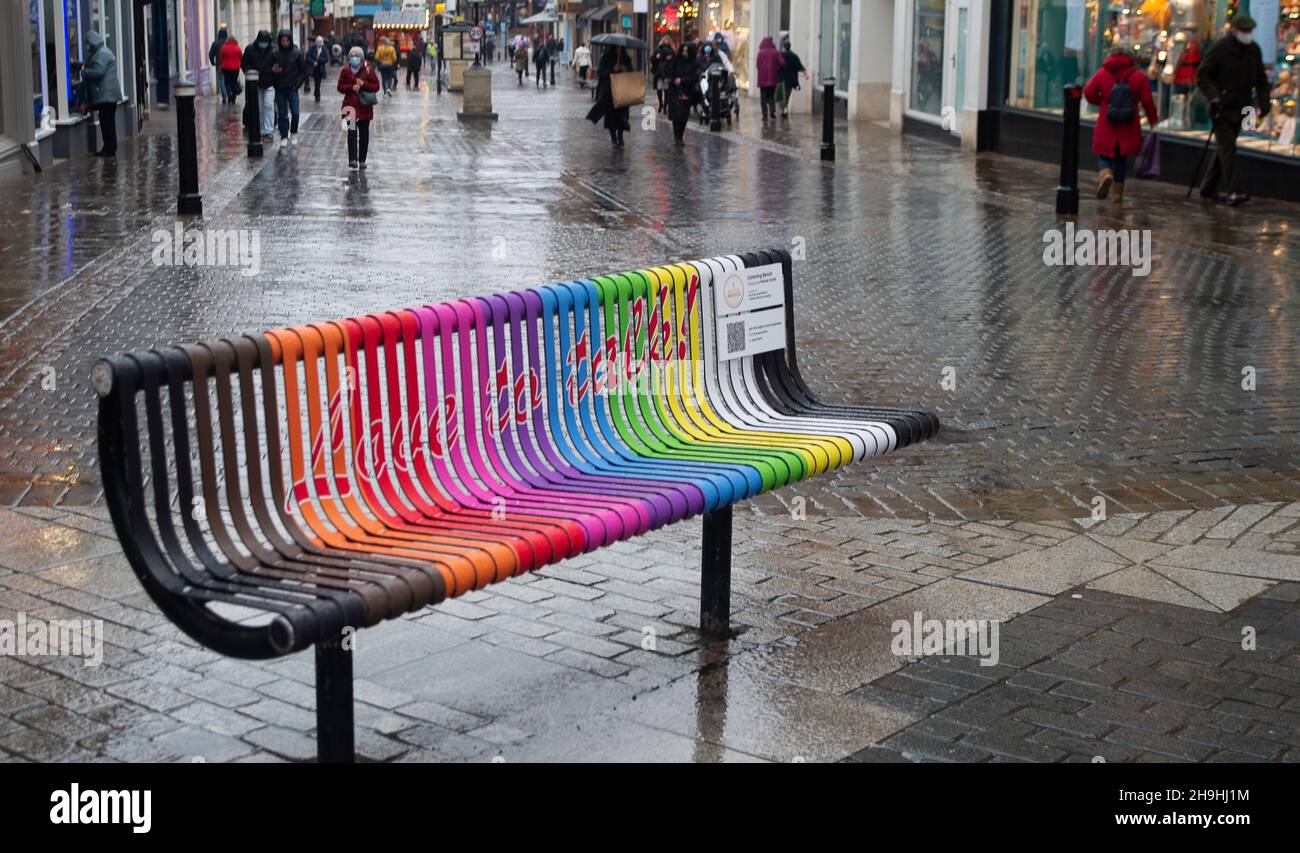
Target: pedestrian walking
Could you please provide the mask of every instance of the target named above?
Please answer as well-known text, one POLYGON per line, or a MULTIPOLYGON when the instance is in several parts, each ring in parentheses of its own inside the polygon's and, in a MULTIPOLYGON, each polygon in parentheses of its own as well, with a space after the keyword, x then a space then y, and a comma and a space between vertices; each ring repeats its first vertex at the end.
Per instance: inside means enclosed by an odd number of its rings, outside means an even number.
POLYGON ((273 134, 275 102, 275 93, 272 66, 274 65, 274 48, 269 30, 260 30, 255 39, 245 50, 241 62, 241 68, 246 72, 252 69, 258 73, 257 92, 249 91, 248 98, 259 97, 260 131, 263 141, 270 140, 273 134))
POLYGON ((671 41, 668 36, 664 36, 660 41, 651 62, 652 77, 658 103, 657 112, 668 113, 669 99, 668 90, 674 74, 673 70, 676 58, 671 41))
POLYGON ((321 84, 326 74, 330 58, 329 50, 323 37, 318 36, 306 55, 307 78, 304 84, 304 92, 309 85, 313 87, 314 99, 316 103, 320 101, 321 84))
POLYGON ((547 64, 549 68, 549 82, 551 86, 555 86, 555 68, 563 50, 562 43, 555 38, 554 34, 549 34, 545 44, 547 59, 547 64))
POLYGON ((1122 202, 1129 157, 1138 154, 1142 144, 1140 112, 1145 111, 1150 126, 1154 128, 1159 120, 1149 81, 1144 74, 1136 68, 1133 54, 1125 46, 1111 49, 1102 66, 1085 85, 1083 93, 1088 102, 1100 107, 1093 134, 1092 149, 1098 156, 1099 168, 1097 198, 1104 199, 1109 196, 1114 203, 1122 202))
POLYGON ((406 76, 405 85, 408 90, 413 89, 419 92, 420 86, 420 75, 424 59, 424 46, 422 42, 413 46, 407 55, 406 76))
POLYGON ((279 31, 272 69, 281 150, 291 145, 297 145, 300 114, 299 90, 307 73, 305 58, 297 45, 293 43, 291 31, 287 28, 279 31))
POLYGON ((781 78, 784 61, 771 36, 766 36, 761 40, 755 59, 758 86, 760 90, 762 120, 766 121, 770 116, 773 120, 777 117, 776 90, 781 78))
POLYGON ((223 43, 219 57, 220 71, 225 89, 223 103, 234 104, 241 89, 239 79, 242 53, 237 41, 233 36, 229 36, 223 43))
POLYGON ((669 86, 666 92, 668 112, 672 125, 675 146, 684 146, 684 137, 693 107, 699 96, 698 71, 696 64, 695 49, 693 43, 684 43, 678 49, 667 69, 669 86))
POLYGON ((533 53, 533 61, 537 76, 535 83, 535 87, 540 88, 545 88, 547 83, 547 70, 549 63, 549 51, 546 43, 539 41, 533 53))
POLYGON ((781 73, 782 80, 780 86, 779 98, 782 118, 788 118, 788 105, 794 90, 800 89, 800 74, 806 76, 806 70, 798 55, 793 52, 789 38, 782 41, 781 55, 783 62, 781 73))
POLYGON ((116 57, 106 45, 103 35, 93 30, 87 33, 85 42, 88 52, 80 73, 86 89, 85 103, 97 111, 102 139, 102 148, 96 152, 96 156, 115 157, 117 152, 117 137, 116 114, 118 103, 123 97, 118 77, 116 57))
POLYGON ((595 103, 587 115, 588 120, 594 123, 603 120, 604 127, 608 131, 613 147, 621 150, 624 146, 624 132, 630 129, 628 107, 616 107, 613 98, 611 75, 632 70, 632 63, 625 49, 621 47, 605 48, 602 53, 597 70, 598 80, 595 103))
POLYGON ((494 37, 487 37, 485 44, 485 53, 484 64, 489 65, 492 63, 495 57, 495 48, 496 46, 494 37))
POLYGON ((520 46, 516 45, 513 54, 513 63, 517 76, 518 85, 522 86, 528 66, 528 59, 527 52, 520 46))
POLYGON ((210 45, 208 52, 209 65, 219 71, 216 75, 219 93, 222 99, 222 104, 227 103, 229 98, 224 75, 220 73, 220 62, 221 50, 228 37, 228 30, 220 27, 216 37, 210 45))
POLYGON ((573 54, 573 62, 577 70, 577 81, 579 86, 584 86, 588 78, 591 61, 591 49, 580 41, 573 54))
POLYGON ((397 53, 389 38, 385 37, 380 39, 380 45, 375 52, 375 62, 379 67, 384 95, 391 96, 396 86, 397 53))
POLYGON ((369 133, 373 112, 381 87, 381 83, 374 66, 364 58, 364 51, 359 47, 352 47, 349 52, 348 62, 341 71, 337 86, 338 91, 343 94, 342 113, 347 129, 349 170, 365 169, 369 143, 369 133))
POLYGON ((1230 30, 1214 42, 1206 52, 1197 70, 1196 83, 1209 102, 1213 136, 1216 141, 1215 155, 1200 187, 1200 197, 1206 201, 1222 201, 1232 207, 1249 201, 1249 196, 1240 190, 1240 171, 1237 153, 1237 138, 1244 120, 1253 105, 1256 120, 1263 119, 1271 110, 1270 86, 1260 47, 1254 40, 1255 21, 1249 15, 1239 14, 1232 19, 1230 30))

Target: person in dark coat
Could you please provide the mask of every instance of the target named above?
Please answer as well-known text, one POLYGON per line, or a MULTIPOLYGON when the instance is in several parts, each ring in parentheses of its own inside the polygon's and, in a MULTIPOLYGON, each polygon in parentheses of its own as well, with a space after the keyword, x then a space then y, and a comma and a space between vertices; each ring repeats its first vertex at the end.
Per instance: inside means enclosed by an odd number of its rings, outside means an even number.
POLYGON ((216 75, 219 93, 222 99, 222 103, 226 103, 230 97, 224 77, 219 70, 221 49, 228 37, 228 31, 224 28, 220 28, 216 37, 210 45, 208 53, 209 65, 217 71, 216 75))
POLYGON ((352 47, 349 52, 348 60, 341 71, 336 89, 344 95, 342 113, 347 131, 347 139, 350 170, 364 169, 369 145, 369 130, 373 115, 373 104, 362 103, 361 92, 378 93, 382 87, 374 64, 364 58, 364 50, 360 47, 352 47))
POLYGON ((1249 196, 1239 190, 1240 174, 1236 148, 1238 134, 1249 107, 1256 107, 1255 120, 1263 119, 1271 110, 1270 87, 1260 47, 1253 40, 1254 20, 1244 13, 1233 18, 1229 32, 1214 42, 1206 52, 1197 70, 1196 83, 1209 102, 1216 148, 1215 155, 1201 185, 1200 196, 1207 201, 1220 201, 1220 190, 1226 191, 1225 203, 1235 207, 1249 200, 1249 196))
POLYGON ((1100 107, 1093 135, 1092 149, 1098 156, 1099 168, 1098 199, 1109 197, 1117 203, 1123 200, 1128 158, 1139 153, 1142 145, 1141 114, 1145 110, 1150 127, 1154 128, 1158 120, 1157 111, 1149 82, 1144 73, 1136 68, 1133 55, 1127 48, 1117 47, 1112 49, 1101 67, 1084 86, 1083 95, 1087 101, 1100 107), (1115 86, 1122 81, 1131 89, 1134 113, 1131 121, 1121 124, 1111 123, 1108 108, 1115 86))
POLYGON ((300 113, 299 89, 306 78, 307 71, 305 59, 298 46, 293 43, 291 31, 286 28, 279 32, 276 49, 273 55, 272 75, 274 80, 275 104, 278 115, 281 149, 298 144, 298 133, 300 113))
POLYGON ((424 60, 425 45, 422 39, 417 38, 407 56, 405 87, 409 90, 413 88, 417 92, 420 88, 420 75, 424 60))
POLYGON ((594 123, 600 121, 603 117, 604 126, 610 135, 612 146, 620 149, 624 147, 624 132, 629 129, 629 107, 617 108, 613 103, 611 74, 632 70, 632 63, 625 49, 621 47, 605 48, 600 58, 597 71, 598 79, 595 103, 586 117, 594 123))
POLYGON ((793 91, 800 88, 800 77, 806 70, 798 55, 793 52, 789 38, 782 41, 781 56, 783 63, 781 70, 782 85, 781 102, 781 118, 788 118, 788 105, 793 91))
POLYGON ((330 62, 330 52, 324 37, 317 36, 311 48, 309 48, 306 57, 307 77, 304 81, 304 92, 310 85, 314 84, 314 100, 319 103, 321 83, 325 76, 330 62))
POLYGON ((695 48, 692 43, 683 43, 669 63, 665 63, 664 70, 667 75, 666 99, 668 104, 668 113, 672 124, 675 146, 684 146, 684 136, 693 106, 699 98, 698 71, 696 65, 695 48))
MULTIPOLYGON (((264 140, 271 139, 274 122, 275 95, 273 67, 274 63, 274 48, 271 35, 268 30, 260 30, 255 39, 245 49, 241 66, 246 73, 251 70, 258 72, 258 79, 256 95, 259 99, 260 119, 260 132, 264 140)), ((254 96, 254 92, 249 90, 246 102, 254 96)))
POLYGON ((665 35, 659 43, 654 57, 651 61, 651 69, 653 76, 653 82, 658 102, 657 112, 669 113, 669 97, 668 93, 673 75, 673 69, 676 59, 676 54, 669 38, 665 35))
POLYGON ((533 61, 536 72, 536 79, 535 86, 538 88, 545 88, 547 84, 547 71, 549 64, 549 48, 547 43, 539 38, 533 53, 533 61))

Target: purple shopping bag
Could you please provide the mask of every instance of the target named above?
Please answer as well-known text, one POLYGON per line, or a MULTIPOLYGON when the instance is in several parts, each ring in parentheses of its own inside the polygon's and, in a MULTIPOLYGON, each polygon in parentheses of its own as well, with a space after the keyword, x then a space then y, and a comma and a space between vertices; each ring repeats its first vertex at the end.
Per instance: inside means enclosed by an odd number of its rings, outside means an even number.
POLYGON ((1158 178, 1160 174, 1160 141, 1157 133, 1151 132, 1145 137, 1137 159, 1136 168, 1136 175, 1140 178, 1158 178))

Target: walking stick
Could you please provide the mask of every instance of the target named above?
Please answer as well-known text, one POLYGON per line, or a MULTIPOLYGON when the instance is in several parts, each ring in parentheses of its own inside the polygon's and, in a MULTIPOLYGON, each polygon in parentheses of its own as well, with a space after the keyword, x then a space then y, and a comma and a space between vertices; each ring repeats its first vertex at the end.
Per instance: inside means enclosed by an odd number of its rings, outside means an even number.
POLYGON ((1211 126, 1201 153, 1200 158, 1187 192, 1187 198, 1191 197, 1192 191, 1198 182, 1201 170, 1212 138, 1214 134, 1214 126, 1212 121, 1211 126))

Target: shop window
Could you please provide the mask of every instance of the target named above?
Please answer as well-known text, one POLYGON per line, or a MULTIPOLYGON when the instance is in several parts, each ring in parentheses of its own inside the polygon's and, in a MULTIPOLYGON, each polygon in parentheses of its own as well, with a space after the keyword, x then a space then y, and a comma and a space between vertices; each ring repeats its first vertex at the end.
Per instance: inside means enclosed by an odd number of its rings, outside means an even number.
POLYGON ((913 24, 913 40, 910 108, 914 110, 939 116, 942 104, 944 40, 946 13, 945 0, 916 0, 913 24))
POLYGON ((33 115, 35 128, 39 131, 42 125, 42 117, 48 105, 47 74, 45 55, 46 46, 44 9, 40 0, 28 0, 30 49, 33 90, 33 115))
MULTIPOLYGON (((1257 23, 1255 35, 1272 83, 1270 115, 1251 132, 1243 132, 1238 143, 1243 147, 1296 156, 1298 143, 1296 123, 1297 57, 1300 53, 1300 0, 1126 0, 1013 0, 1009 106, 1056 112, 1063 108, 1063 89, 1068 84, 1084 84, 1101 65, 1111 47, 1125 46, 1134 52, 1138 69, 1148 75, 1161 117, 1159 132, 1203 138, 1209 127, 1209 106, 1195 85, 1196 70, 1203 52, 1226 30, 1226 21, 1238 11, 1248 11, 1257 23)), ((1084 118, 1095 117, 1098 108, 1084 102, 1084 118)))

